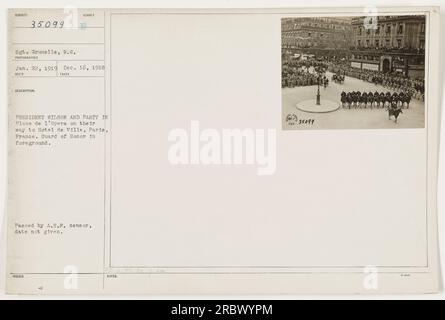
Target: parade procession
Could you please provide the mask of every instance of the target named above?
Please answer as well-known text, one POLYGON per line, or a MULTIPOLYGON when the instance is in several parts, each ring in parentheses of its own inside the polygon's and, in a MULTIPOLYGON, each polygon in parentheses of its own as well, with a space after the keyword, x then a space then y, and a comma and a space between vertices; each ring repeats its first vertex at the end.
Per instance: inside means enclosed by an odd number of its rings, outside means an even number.
POLYGON ((423 127, 425 115, 425 16, 376 16, 371 22, 363 17, 336 17, 290 18, 282 19, 282 68, 281 72, 283 127, 287 129, 361 128, 376 128, 423 127), (285 120, 294 117, 305 118, 310 117, 314 120, 312 127, 298 126, 285 120))

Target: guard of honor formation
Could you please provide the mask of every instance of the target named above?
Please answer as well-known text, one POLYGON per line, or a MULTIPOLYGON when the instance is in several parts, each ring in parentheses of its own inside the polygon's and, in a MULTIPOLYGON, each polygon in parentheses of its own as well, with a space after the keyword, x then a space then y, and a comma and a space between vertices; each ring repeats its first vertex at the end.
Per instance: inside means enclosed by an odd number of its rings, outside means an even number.
POLYGON ((374 93, 370 92, 369 93, 365 92, 361 93, 360 91, 355 91, 351 92, 342 92, 340 98, 343 108, 347 108, 349 109, 353 108, 386 109, 388 112, 388 117, 394 116, 396 123, 399 115, 402 113, 402 109, 408 109, 411 101, 411 96, 402 92, 399 93, 395 92, 392 95, 389 91, 385 93, 375 91, 374 93))

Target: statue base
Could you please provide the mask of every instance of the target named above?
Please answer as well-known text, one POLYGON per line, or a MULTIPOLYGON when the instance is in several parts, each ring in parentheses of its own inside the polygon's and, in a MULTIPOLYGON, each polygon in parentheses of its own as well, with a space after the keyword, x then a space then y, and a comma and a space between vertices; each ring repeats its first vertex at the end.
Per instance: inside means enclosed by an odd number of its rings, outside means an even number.
POLYGON ((339 109, 341 105, 340 105, 339 101, 338 103, 328 100, 323 99, 319 105, 317 103, 316 99, 312 99, 310 100, 306 100, 299 102, 296 104, 296 108, 302 111, 310 113, 324 113, 333 112, 339 109))

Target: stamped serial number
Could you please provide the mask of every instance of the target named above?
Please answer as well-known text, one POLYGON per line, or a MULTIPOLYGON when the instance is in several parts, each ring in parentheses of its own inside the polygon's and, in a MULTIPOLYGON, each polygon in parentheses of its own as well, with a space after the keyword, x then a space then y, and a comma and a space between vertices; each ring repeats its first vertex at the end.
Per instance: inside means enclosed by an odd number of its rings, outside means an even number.
POLYGON ((315 123, 315 119, 311 118, 300 118, 295 114, 291 113, 293 114, 290 114, 286 115, 286 123, 291 126, 296 125, 312 125, 315 123))

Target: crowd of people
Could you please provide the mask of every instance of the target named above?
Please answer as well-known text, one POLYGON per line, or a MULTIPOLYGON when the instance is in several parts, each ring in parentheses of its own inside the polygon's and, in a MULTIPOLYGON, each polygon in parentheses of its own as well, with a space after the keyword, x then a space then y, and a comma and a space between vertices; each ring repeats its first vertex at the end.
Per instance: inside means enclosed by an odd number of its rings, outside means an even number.
MULTIPOLYGON (((378 85, 380 85, 390 90, 407 92, 413 99, 424 101, 425 89, 425 83, 423 78, 412 78, 397 72, 389 72, 385 73, 377 70, 362 69, 353 67, 345 60, 340 60, 332 61, 333 58, 327 58, 319 60, 306 60, 290 59, 283 62, 282 73, 282 87, 292 87, 318 85, 318 71, 322 70, 321 73, 325 74, 325 71, 329 71, 334 74, 336 78, 342 80, 337 82, 342 83, 345 76, 352 77, 378 85)), ((324 85, 325 78, 320 84, 324 85)))
POLYGON ((282 88, 288 87, 292 88, 294 87, 315 85, 319 84, 326 87, 330 83, 325 74, 328 65, 324 62, 303 60, 304 61, 297 60, 292 61, 283 62, 282 71, 282 88))

